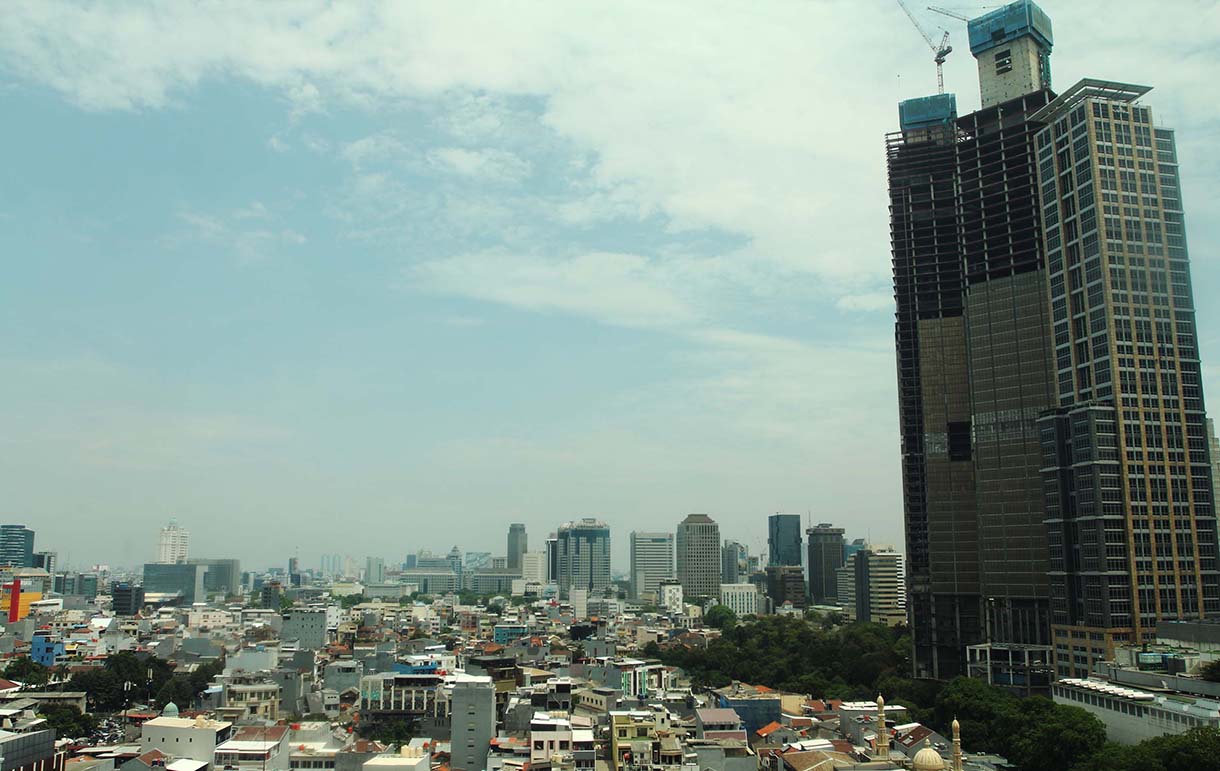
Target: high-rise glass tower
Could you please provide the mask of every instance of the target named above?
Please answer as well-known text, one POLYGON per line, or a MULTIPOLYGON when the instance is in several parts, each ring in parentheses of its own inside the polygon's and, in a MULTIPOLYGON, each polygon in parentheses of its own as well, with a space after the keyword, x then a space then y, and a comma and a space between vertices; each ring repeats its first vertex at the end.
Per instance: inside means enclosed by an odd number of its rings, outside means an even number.
POLYGON ((690 514, 678 525, 675 537, 677 574, 678 581, 682 584, 684 597, 690 599, 719 597, 721 541, 718 524, 706 514, 690 514))
POLYGON ((813 604, 834 604, 837 600, 837 580, 836 571, 845 564, 845 530, 828 523, 822 523, 806 530, 809 594, 813 604))
POLYGON ((802 562, 801 518, 799 514, 782 514, 778 513, 768 516, 768 564, 775 566, 800 566, 802 562))
POLYGON ((657 590, 662 580, 674 579, 674 534, 666 532, 649 532, 633 531, 630 535, 630 577, 632 596, 638 599, 647 597, 655 600, 657 590))
POLYGON ((0 565, 16 567, 30 567, 34 565, 33 557, 34 531, 23 525, 0 525, 0 565))
POLYGON ((894 278, 909 606, 917 676, 946 678, 965 673, 966 647, 991 643, 1044 648, 1049 644, 1048 557, 1042 507, 1041 456, 1038 417, 1053 405, 1053 373, 1033 138, 1040 126, 1029 117, 1050 101, 1051 20, 1032 2, 1020 0, 969 22, 971 50, 978 61, 982 109, 959 118, 952 93, 913 99, 899 105, 900 131, 887 137, 894 278))
POLYGON ((525 524, 519 523, 512 523, 509 529, 507 539, 507 565, 509 570, 521 570, 521 557, 528 549, 528 541, 525 524))
POLYGON ((1114 643, 1141 643, 1154 634, 1158 620, 1199 617, 1220 612, 1220 578, 1216 563, 1217 529, 1198 344, 1174 131, 1155 124, 1151 110, 1138 102, 1150 88, 1087 78, 1066 91, 1033 117, 1046 126, 1037 134, 1037 159, 1049 273, 1058 408, 1041 420, 1051 561, 1052 618, 1056 672, 1061 676, 1087 676, 1094 661, 1112 657, 1114 643))
POLYGON ((725 584, 733 584, 742 581, 748 573, 748 552, 744 545, 735 541, 725 541, 721 549, 721 574, 720 583, 725 584))
POLYGON ((563 524, 559 529, 556 543, 557 581, 560 590, 565 596, 572 589, 583 589, 593 593, 605 588, 611 584, 610 553, 610 531, 606 523, 596 519, 585 518, 563 524))

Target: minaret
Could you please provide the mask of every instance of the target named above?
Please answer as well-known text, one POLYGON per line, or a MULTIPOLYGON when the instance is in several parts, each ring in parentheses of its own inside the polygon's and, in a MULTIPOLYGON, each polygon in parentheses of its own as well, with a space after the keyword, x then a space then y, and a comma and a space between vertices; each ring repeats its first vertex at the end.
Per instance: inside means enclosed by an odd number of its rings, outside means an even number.
POLYGON ((879 694, 876 701, 877 711, 876 738, 876 754, 878 759, 883 760, 888 760, 890 753, 890 739, 885 719, 885 702, 883 696, 879 694))
POLYGON ((963 759, 961 746, 960 729, 960 724, 956 718, 952 721, 952 771, 963 771, 963 759))

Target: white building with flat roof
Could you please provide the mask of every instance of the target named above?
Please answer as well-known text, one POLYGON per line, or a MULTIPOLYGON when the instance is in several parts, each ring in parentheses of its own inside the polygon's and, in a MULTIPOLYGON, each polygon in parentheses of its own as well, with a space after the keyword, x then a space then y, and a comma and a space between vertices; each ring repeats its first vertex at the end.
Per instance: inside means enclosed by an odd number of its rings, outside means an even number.
POLYGON ((232 722, 212 720, 202 717, 193 719, 165 716, 159 716, 143 723, 140 743, 142 753, 156 749, 174 758, 186 758, 211 764, 217 746, 226 741, 229 737, 233 726, 232 722))

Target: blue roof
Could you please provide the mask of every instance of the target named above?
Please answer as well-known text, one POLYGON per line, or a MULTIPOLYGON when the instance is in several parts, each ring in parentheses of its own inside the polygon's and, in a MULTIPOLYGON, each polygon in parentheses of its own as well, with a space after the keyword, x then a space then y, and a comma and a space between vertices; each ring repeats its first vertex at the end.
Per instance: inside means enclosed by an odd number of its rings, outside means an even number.
POLYGON ((968 28, 971 52, 976 55, 1017 39, 1026 35, 1030 35, 1048 50, 1053 46, 1053 33, 1050 17, 1031 0, 1018 0, 1001 8, 969 21, 968 28))
POLYGON ((916 98, 905 100, 899 103, 900 127, 903 131, 928 127, 933 125, 947 123, 955 120, 957 116, 955 94, 949 93, 916 98))

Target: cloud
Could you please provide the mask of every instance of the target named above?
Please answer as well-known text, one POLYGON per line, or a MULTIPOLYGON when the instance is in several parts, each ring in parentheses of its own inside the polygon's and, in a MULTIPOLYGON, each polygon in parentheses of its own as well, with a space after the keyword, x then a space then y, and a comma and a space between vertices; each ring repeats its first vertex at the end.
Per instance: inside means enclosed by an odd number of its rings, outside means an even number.
POLYGON ((893 295, 889 293, 876 292, 862 294, 844 295, 836 300, 836 307, 849 311, 888 311, 894 309, 894 300, 893 295))
POLYGON ((174 234, 166 240, 171 243, 180 243, 187 239, 201 239, 223 246, 241 261, 252 262, 264 260, 286 246, 299 246, 308 242, 306 236, 296 230, 275 225, 276 216, 261 202, 255 201, 245 207, 220 214, 186 210, 178 212, 178 218, 189 227, 187 231, 174 234))
POLYGON ((488 252, 426 261, 407 269, 407 279, 413 285, 433 291, 498 303, 525 310, 578 315, 613 324, 631 327, 670 327, 692 323, 698 318, 696 310, 671 286, 660 280, 662 272, 646 257, 631 254, 592 253, 559 260, 530 255, 488 252))
POLYGON ((428 156, 436 164, 460 175, 477 179, 482 181, 507 182, 519 181, 531 172, 530 164, 513 153, 492 148, 473 150, 454 147, 446 147, 433 150, 428 156))

